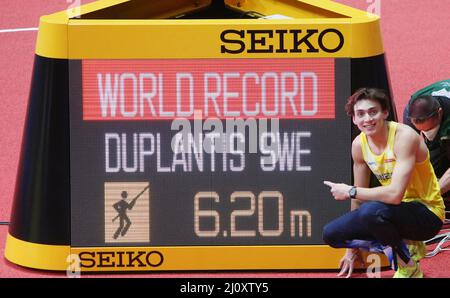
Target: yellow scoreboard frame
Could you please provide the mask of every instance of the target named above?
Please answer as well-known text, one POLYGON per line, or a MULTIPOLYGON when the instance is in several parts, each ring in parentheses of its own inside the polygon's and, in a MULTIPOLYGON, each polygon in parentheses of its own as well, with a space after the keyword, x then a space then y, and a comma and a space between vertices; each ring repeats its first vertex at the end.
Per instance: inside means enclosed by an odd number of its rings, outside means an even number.
POLYGON ((104 0, 41 17, 37 43, 33 80, 13 209, 5 253, 6 258, 12 262, 27 267, 49 270, 63 270, 76 268, 73 262, 78 262, 81 271, 229 270, 327 269, 336 267, 344 251, 322 245, 214 245, 159 246, 77 247, 71 246, 70 158, 69 119, 69 60, 211 59, 220 58, 232 59, 343 58, 351 59, 351 90, 368 85, 390 90, 383 49, 378 16, 326 0, 227 0, 222 3, 225 8, 238 13, 247 13, 257 17, 249 19, 221 19, 217 18, 185 19, 185 15, 205 10, 221 1, 203 0, 156 0, 152 1, 104 0))

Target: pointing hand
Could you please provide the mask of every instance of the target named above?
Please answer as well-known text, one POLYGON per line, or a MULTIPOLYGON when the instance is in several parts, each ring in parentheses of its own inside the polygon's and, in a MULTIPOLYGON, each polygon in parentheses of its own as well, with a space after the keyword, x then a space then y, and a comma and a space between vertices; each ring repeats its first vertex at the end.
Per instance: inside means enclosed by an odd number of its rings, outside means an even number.
POLYGON ((333 196, 336 200, 345 200, 350 198, 349 193, 350 188, 351 190, 351 186, 341 183, 335 183, 328 181, 323 181, 324 184, 330 187, 330 191, 333 196))

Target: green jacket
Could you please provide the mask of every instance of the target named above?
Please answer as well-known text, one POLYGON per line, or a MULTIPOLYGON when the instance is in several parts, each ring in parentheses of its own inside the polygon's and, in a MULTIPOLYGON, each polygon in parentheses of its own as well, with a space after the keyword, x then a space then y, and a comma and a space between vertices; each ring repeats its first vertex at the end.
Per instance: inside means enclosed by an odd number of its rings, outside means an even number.
POLYGON ((446 97, 450 99, 450 79, 446 80, 443 80, 432 84, 423 88, 416 92, 411 96, 411 100, 419 96, 441 96, 446 97))

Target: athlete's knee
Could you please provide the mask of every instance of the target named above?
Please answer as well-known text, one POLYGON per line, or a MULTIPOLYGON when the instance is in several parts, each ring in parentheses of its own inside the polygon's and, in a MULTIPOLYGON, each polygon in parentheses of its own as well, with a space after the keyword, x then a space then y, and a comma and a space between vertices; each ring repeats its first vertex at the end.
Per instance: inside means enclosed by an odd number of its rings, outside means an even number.
POLYGON ((329 223, 323 229, 322 237, 324 242, 328 245, 332 247, 336 248, 340 247, 341 241, 339 238, 338 233, 335 226, 334 225, 329 223))

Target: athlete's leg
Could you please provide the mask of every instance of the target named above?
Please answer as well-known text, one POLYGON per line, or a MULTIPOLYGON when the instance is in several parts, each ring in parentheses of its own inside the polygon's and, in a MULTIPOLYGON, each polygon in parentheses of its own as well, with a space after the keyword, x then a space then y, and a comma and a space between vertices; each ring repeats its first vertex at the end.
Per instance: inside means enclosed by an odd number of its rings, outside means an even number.
POLYGON ((401 239, 420 240, 426 240, 434 236, 440 230, 442 223, 438 217, 425 206, 418 202, 414 202, 402 203, 398 205, 391 205, 378 202, 369 202, 362 205, 359 210, 360 222, 365 225, 372 235, 383 244, 393 244, 398 243, 401 239))
POLYGON ((359 221, 372 236, 382 244, 391 246, 398 255, 406 262, 409 260, 409 253, 405 254, 403 239, 418 240, 425 240, 435 235, 439 230, 442 224, 437 216, 435 215, 422 204, 417 202, 402 203, 398 205, 392 205, 379 202, 369 202, 362 205, 358 210, 359 221))
POLYGON ((358 214, 359 213, 359 209, 347 213, 332 221, 325 226, 323 230, 323 239, 325 243, 335 248, 365 248, 369 249, 370 245, 375 239, 365 227, 359 222, 360 218, 358 214))

